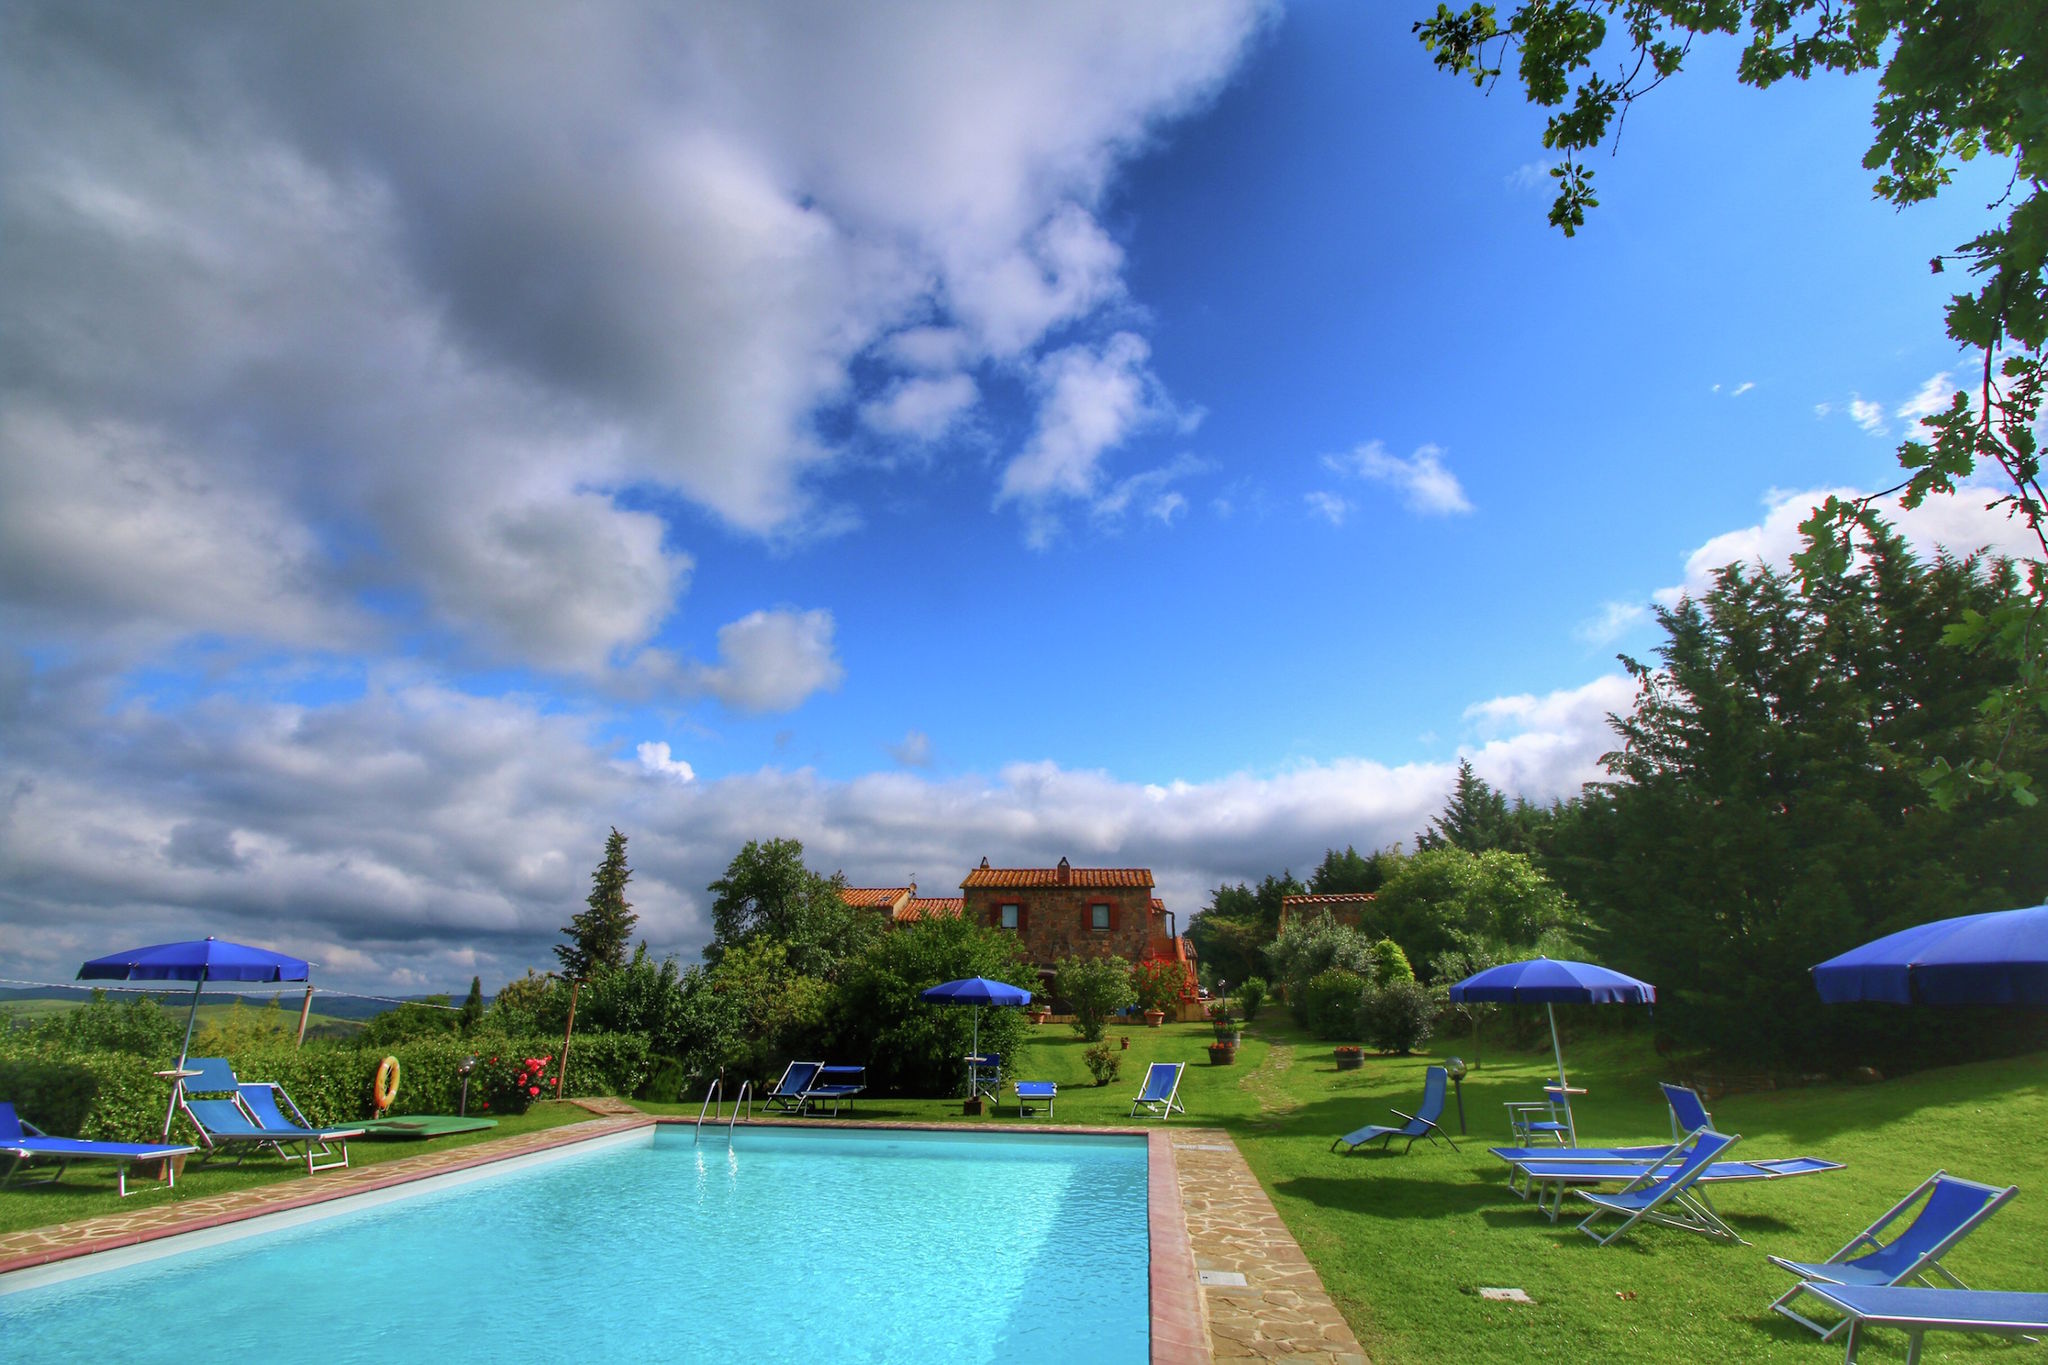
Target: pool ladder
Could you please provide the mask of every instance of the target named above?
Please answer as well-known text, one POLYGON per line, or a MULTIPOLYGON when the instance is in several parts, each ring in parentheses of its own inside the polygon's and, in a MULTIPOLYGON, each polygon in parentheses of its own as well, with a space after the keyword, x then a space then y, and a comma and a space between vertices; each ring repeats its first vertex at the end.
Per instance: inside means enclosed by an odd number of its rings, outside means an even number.
MULTIPOLYGON (((714 1123, 718 1116, 716 1105, 722 1090, 722 1074, 715 1078, 708 1090, 696 1121, 694 1143, 700 1143, 702 1126, 708 1111, 714 1123)), ((745 1080, 735 1098, 733 1110, 728 1120, 728 1147, 732 1144, 735 1125, 740 1115, 743 1104, 746 1108, 747 1116, 751 1123, 751 1080, 745 1080)))

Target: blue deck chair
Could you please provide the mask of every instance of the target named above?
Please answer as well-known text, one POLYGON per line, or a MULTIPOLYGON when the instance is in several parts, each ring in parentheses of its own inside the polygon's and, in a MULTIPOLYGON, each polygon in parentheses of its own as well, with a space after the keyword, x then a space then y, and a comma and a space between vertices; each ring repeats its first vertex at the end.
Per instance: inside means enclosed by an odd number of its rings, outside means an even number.
POLYGON ((1693 1189, 1702 1173, 1739 1140, 1739 1135, 1727 1135, 1708 1130, 1694 1135, 1691 1146, 1677 1145, 1654 1168, 1635 1178, 1620 1192, 1597 1193, 1579 1187, 1572 1192, 1596 1206, 1578 1227, 1602 1246, 1610 1243, 1641 1222, 1653 1222, 1694 1232, 1716 1239, 1746 1244, 1720 1217, 1703 1191, 1693 1189), (1602 1238, 1592 1225, 1605 1214, 1620 1214, 1624 1221, 1615 1231, 1602 1238))
POLYGON ((1556 1086, 1545 1086, 1541 1101, 1512 1101, 1505 1104, 1513 1138, 1528 1143, 1547 1136, 1558 1146, 1576 1146, 1575 1129, 1570 1109, 1569 1096, 1563 1088, 1556 1086))
POLYGON ((1875 1325, 1898 1327, 1908 1333, 1907 1365, 1917 1365, 1927 1331, 1959 1331, 2034 1339, 2030 1334, 2048 1333, 2048 1294, 1917 1287, 1808 1284, 1806 1290, 1842 1313, 1849 1332, 1845 1365, 1854 1365, 1864 1327, 1875 1325))
POLYGON ((1042 1102, 1049 1118, 1053 1115, 1057 1089, 1056 1083, 1048 1081, 1018 1081, 1013 1084, 1020 1117, 1031 1114, 1035 1105, 1042 1102))
POLYGON ((1968 1287, 1941 1264, 1939 1259, 2016 1194, 2017 1186, 1997 1187, 1955 1177, 1939 1170, 1822 1263, 1804 1263, 1770 1255, 1769 1260, 1802 1280, 1769 1306, 1828 1339, 1843 1329, 1848 1320, 1825 1327, 1790 1308, 1791 1300, 1817 1283, 1858 1286, 1899 1286, 1917 1281, 1931 1285, 1935 1276, 1956 1290, 1968 1287), (1880 1235, 1925 1196, 1909 1225, 1886 1241, 1880 1235))
POLYGON ((805 1097, 816 1083, 824 1065, 818 1062, 792 1061, 786 1067, 775 1087, 763 1097, 767 1108, 801 1114, 807 1106, 805 1097))
POLYGON ((1168 1117, 1177 1112, 1185 1113, 1185 1108, 1177 1101, 1177 1091, 1185 1064, 1177 1062, 1154 1062, 1148 1068, 1146 1081, 1141 1093, 1132 1103, 1131 1116, 1136 1116, 1141 1108, 1155 1116, 1168 1117))
POLYGON ((70 1164, 79 1161, 101 1161, 117 1163, 117 1187, 121 1198, 133 1193, 126 1188, 126 1176, 131 1165, 139 1161, 163 1160, 165 1176, 163 1188, 174 1188, 176 1168, 173 1158, 194 1154, 199 1149, 188 1145, 121 1143, 54 1137, 18 1117, 12 1103, 0 1102, 0 1155, 12 1158, 4 1174, 0 1174, 0 1187, 8 1184, 25 1163, 56 1162, 54 1174, 22 1184, 56 1183, 70 1164))
MULTIPOLYGON (((309 1173, 348 1166, 347 1138, 364 1135, 365 1130, 358 1126, 319 1126, 311 1124, 282 1088, 272 1083, 245 1083, 237 1087, 237 1096, 245 1110, 265 1132, 291 1134, 290 1143, 305 1145, 309 1173)), ((280 1155, 287 1155, 280 1146, 280 1155)))
POLYGON ((968 1056, 969 1078, 969 1098, 980 1096, 985 1098, 993 1105, 998 1101, 1002 1082, 1001 1056, 998 1052, 968 1056))
POLYGON ((836 1116, 842 1104, 848 1104, 865 1089, 865 1066, 839 1065, 823 1065, 818 1068, 816 1077, 800 1099, 799 1111, 816 1113, 821 1104, 828 1103, 832 1105, 831 1115, 836 1116))
POLYGON ((1434 1142, 1440 1137, 1456 1151, 1455 1141, 1438 1126, 1444 1109, 1447 1074, 1443 1066, 1431 1066, 1426 1069, 1424 1098, 1414 1116, 1398 1110, 1391 1111, 1405 1122, 1399 1126, 1368 1125, 1338 1138, 1332 1143, 1332 1152, 1341 1144, 1349 1144, 1349 1151, 1354 1152, 1365 1143, 1383 1139, 1383 1150, 1390 1149, 1392 1137, 1401 1136, 1408 1140, 1403 1153, 1411 1149, 1415 1140, 1425 1138, 1434 1142))
MULTIPOLYGON (((1633 1181, 1653 1169, 1654 1162, 1578 1162, 1565 1151, 1554 1159, 1534 1160, 1518 1165, 1523 1198, 1535 1194, 1539 1208, 1554 1222, 1561 1212, 1565 1194, 1572 1188, 1633 1181)), ((1845 1169, 1845 1164, 1811 1157, 1712 1162, 1704 1168, 1696 1180, 1699 1185, 1769 1181, 1845 1169)), ((1668 1148, 1667 1155, 1681 1147, 1668 1148)))
POLYGON ((1666 1098, 1671 1117, 1673 1138, 1677 1140, 1680 1136, 1714 1128, 1713 1120, 1698 1093, 1690 1088, 1670 1083, 1660 1083, 1660 1087, 1666 1098))

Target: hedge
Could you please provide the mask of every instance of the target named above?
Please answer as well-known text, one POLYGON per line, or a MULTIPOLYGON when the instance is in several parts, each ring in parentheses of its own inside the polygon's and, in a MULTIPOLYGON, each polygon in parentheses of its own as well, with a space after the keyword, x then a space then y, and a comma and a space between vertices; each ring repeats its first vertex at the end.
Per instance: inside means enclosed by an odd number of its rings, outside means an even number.
MULTIPOLYGON (((455 1113, 461 1094, 460 1062, 471 1056, 504 1058, 559 1056, 561 1039, 477 1037, 418 1040, 380 1049, 317 1044, 300 1050, 283 1041, 242 1048, 230 1060, 241 1080, 280 1083, 314 1125, 334 1125, 372 1116, 374 1073, 385 1054, 399 1058, 402 1076, 392 1115, 455 1113)), ((11 1100, 20 1116, 55 1135, 112 1141, 152 1141, 161 1134, 168 1095, 163 1081, 152 1074, 160 1066, 133 1054, 73 1049, 49 1044, 26 1046, 0 1044, 0 1099, 11 1100)), ((646 1081, 651 1067, 646 1039, 632 1034, 591 1034, 574 1038, 563 1095, 633 1094, 646 1081)), ((471 1083, 470 1111, 481 1112, 486 1087, 481 1076, 471 1083)), ((190 1135, 189 1124, 180 1116, 173 1132, 190 1135)))

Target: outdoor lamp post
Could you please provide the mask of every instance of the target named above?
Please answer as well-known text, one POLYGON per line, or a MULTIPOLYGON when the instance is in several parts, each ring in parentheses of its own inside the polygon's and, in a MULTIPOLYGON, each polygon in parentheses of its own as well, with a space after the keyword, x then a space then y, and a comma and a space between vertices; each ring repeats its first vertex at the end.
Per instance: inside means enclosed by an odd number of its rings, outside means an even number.
POLYGON ((1462 1080, 1468 1068, 1461 1058, 1454 1056, 1446 1059, 1445 1069, 1454 1086, 1458 1108, 1461 1136, 1466 1133, 1466 1119, 1462 1101, 1462 1080))

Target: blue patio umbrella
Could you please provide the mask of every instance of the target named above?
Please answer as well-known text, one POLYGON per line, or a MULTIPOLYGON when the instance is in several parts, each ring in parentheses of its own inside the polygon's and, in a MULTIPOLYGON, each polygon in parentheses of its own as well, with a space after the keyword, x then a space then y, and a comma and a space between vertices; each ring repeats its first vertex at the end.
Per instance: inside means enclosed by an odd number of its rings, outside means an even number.
POLYGON ((1492 967, 1465 979, 1449 988, 1449 997, 1453 1002, 1544 1003, 1549 1017, 1560 1088, 1568 1084, 1554 1017, 1554 1003, 1655 1003, 1655 986, 1596 964, 1540 958, 1492 967))
POLYGON ((979 1009, 983 1006, 1021 1006, 1030 1003, 1033 994, 1027 989, 980 977, 974 977, 941 983, 920 993, 920 998, 930 1003, 952 1005, 970 1005, 975 1007, 972 1054, 979 1055, 978 1038, 979 1009))
MULTIPOLYGON (((187 1024, 176 1071, 184 1071, 201 995, 208 981, 259 982, 308 981, 309 962, 268 950, 209 937, 204 939, 143 947, 90 960, 80 967, 76 977, 86 980, 189 981, 195 982, 187 1024)), ((162 1134, 168 1138, 182 1079, 175 1076, 162 1134)))
POLYGON ((2048 905, 1954 917, 1901 930, 1845 952, 1812 968, 1815 985, 1827 1003, 1876 1001, 1905 1004, 1960 1005, 1980 1004, 2048 1008, 2048 905))

